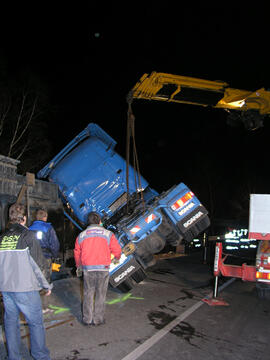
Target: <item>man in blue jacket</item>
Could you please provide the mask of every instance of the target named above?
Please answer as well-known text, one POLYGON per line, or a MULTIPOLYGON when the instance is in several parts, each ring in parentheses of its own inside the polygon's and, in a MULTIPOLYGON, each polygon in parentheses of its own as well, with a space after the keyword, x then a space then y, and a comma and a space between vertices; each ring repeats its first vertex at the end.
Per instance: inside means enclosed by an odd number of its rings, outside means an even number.
POLYGON ((46 210, 42 209, 37 209, 35 216, 36 219, 28 229, 35 232, 36 239, 39 241, 43 254, 47 261, 47 266, 46 277, 49 281, 51 279, 52 267, 52 259, 57 258, 60 246, 58 238, 54 229, 51 223, 47 222, 48 214, 46 210))
POLYGON ((50 360, 50 355, 46 343, 45 333, 40 295, 39 291, 44 288, 46 295, 50 295, 52 286, 46 280, 42 272, 44 264, 44 258, 40 247, 33 233, 26 228, 26 206, 19 204, 12 204, 9 210, 9 224, 8 228, 0 237, 0 290, 2 294, 4 306, 4 323, 8 354, 8 359, 21 359, 20 349, 21 345, 21 340, 19 316, 22 311, 29 327, 31 352, 32 357, 36 360, 50 360))

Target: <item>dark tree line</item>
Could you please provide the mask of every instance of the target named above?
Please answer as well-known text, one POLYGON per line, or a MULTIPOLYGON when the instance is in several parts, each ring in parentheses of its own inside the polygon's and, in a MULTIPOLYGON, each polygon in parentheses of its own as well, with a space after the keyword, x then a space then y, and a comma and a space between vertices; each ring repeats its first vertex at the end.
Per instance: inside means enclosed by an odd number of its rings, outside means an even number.
POLYGON ((47 94, 46 87, 36 75, 25 70, 17 71, 10 71, 6 63, 4 58, 0 58, 0 154, 6 156, 19 160, 18 170, 22 175, 26 172, 37 172, 51 158, 52 145, 49 140, 47 123, 50 112, 50 108, 49 99, 47 94))

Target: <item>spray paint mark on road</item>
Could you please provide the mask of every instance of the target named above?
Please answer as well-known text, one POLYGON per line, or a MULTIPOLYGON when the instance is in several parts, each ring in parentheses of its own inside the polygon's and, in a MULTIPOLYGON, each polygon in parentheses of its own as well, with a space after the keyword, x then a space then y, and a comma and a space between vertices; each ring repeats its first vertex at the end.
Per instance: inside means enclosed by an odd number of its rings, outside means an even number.
POLYGON ((64 312, 70 311, 70 308, 65 308, 57 306, 51 305, 50 305, 47 307, 55 311, 52 313, 57 314, 64 312))
POLYGON ((107 301, 106 300, 106 304, 111 305, 118 303, 124 302, 125 301, 129 299, 138 300, 144 300, 144 298, 140 297, 136 297, 132 296, 132 293, 129 293, 119 298, 114 299, 107 301))

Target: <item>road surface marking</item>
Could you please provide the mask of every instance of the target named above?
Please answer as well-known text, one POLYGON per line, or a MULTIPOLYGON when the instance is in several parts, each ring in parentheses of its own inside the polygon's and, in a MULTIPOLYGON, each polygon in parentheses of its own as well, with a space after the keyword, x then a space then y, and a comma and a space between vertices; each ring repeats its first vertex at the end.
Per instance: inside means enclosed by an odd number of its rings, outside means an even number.
MULTIPOLYGON (((149 349, 156 343, 176 326, 181 322, 184 320, 205 303, 201 300, 200 300, 175 319, 168 324, 147 340, 122 359, 123 360, 134 360, 138 359, 141 355, 149 349)), ((236 278, 232 278, 225 283, 219 288, 219 292, 232 283, 235 279, 236 278)), ((213 291, 211 293, 207 295, 207 297, 211 297, 213 295, 213 291)))
POLYGON ((144 300, 144 298, 140 297, 134 297, 133 298, 132 293, 128 293, 128 294, 123 296, 120 298, 113 299, 109 301, 106 301, 106 304, 111 305, 116 303, 123 302, 129 299, 142 300, 144 300))
POLYGON ((70 308, 65 308, 57 306, 51 305, 48 306, 48 307, 53 310, 54 310, 54 314, 58 314, 63 312, 70 311, 70 308))

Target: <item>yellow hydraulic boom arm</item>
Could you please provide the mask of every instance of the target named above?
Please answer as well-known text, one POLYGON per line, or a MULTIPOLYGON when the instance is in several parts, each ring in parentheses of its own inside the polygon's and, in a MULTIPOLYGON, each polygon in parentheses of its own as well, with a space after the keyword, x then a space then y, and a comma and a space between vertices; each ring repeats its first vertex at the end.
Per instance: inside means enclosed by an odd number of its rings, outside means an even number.
POLYGON ((262 126, 262 121, 263 117, 270 114, 270 92, 265 90, 264 88, 254 91, 241 90, 232 88, 225 82, 221 81, 211 81, 190 77, 161 73, 153 72, 150 75, 145 73, 132 89, 127 99, 143 99, 183 103, 204 106, 211 106, 215 108, 222 108, 226 110, 237 110, 241 111, 241 117, 247 128, 252 129, 262 126), (249 119, 252 112, 252 120, 249 119))

